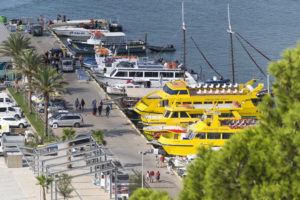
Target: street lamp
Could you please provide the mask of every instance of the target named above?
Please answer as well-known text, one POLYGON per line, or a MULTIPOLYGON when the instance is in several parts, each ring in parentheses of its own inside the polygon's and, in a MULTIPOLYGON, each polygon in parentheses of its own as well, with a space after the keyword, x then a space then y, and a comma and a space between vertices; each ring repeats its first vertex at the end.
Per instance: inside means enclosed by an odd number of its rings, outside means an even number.
POLYGON ((142 155, 142 181, 141 179, 142 184, 142 188, 144 188, 144 155, 153 153, 153 151, 151 148, 150 150, 142 152, 138 152, 142 155))

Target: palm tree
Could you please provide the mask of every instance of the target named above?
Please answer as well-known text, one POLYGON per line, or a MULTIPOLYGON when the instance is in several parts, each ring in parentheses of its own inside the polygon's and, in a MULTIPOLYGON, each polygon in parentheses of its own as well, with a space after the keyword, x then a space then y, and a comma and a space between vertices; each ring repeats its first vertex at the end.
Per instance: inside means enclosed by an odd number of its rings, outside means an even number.
POLYGON ((92 130, 91 133, 92 131, 92 135, 94 139, 95 139, 97 143, 101 144, 105 145, 104 146, 108 143, 104 140, 105 132, 101 130, 92 130))
MULTIPOLYGON (((71 128, 72 129, 63 129, 63 132, 62 141, 70 140, 75 138, 75 134, 76 132, 75 130, 71 128)), ((68 163, 67 168, 72 168, 72 166, 73 165, 69 164, 68 163)), ((70 156, 71 152, 71 150, 70 148, 67 152, 67 154, 69 154, 70 156)), ((71 156, 68 157, 68 162, 71 162, 71 156)), ((71 144, 69 141, 67 145, 69 148, 71 145, 71 144)))
POLYGON ((28 88, 28 105, 30 115, 32 112, 31 96, 32 94, 32 79, 34 74, 37 73, 37 70, 40 65, 41 65, 42 61, 42 57, 35 52, 34 49, 28 49, 30 50, 25 50, 22 52, 22 56, 23 57, 19 58, 20 60, 23 64, 21 68, 20 69, 21 73, 27 77, 28 84, 27 82, 28 88))
POLYGON ((15 84, 17 88, 19 77, 18 78, 19 73, 19 70, 21 66, 20 67, 20 62, 17 62, 18 59, 21 55, 23 50, 26 49, 33 48, 30 44, 30 38, 26 38, 22 35, 18 33, 14 33, 16 34, 11 34, 9 38, 1 43, 0 46, 0 54, 3 56, 11 57, 13 59, 12 64, 16 65, 15 66, 15 71, 14 69, 15 77, 15 84))
POLYGON ((48 136, 48 108, 49 98, 50 94, 52 94, 56 92, 63 92, 65 91, 64 86, 68 83, 64 81, 63 80, 63 74, 58 74, 55 68, 49 67, 51 66, 47 66, 43 65, 45 66, 39 66, 37 72, 33 76, 32 82, 32 86, 39 92, 43 95, 44 99, 44 136, 48 136))
POLYGON ((71 196, 71 194, 74 190, 71 184, 72 178, 73 177, 67 174, 64 173, 60 175, 58 179, 58 183, 57 188, 58 186, 58 191, 64 198, 64 199, 72 197, 71 196))
POLYGON ((43 196, 43 200, 46 200, 46 194, 45 189, 48 189, 50 184, 51 184, 51 181, 52 183, 54 179, 51 177, 45 178, 47 177, 43 174, 42 174, 39 176, 35 178, 39 181, 35 184, 38 185, 40 185, 42 188, 43 196))

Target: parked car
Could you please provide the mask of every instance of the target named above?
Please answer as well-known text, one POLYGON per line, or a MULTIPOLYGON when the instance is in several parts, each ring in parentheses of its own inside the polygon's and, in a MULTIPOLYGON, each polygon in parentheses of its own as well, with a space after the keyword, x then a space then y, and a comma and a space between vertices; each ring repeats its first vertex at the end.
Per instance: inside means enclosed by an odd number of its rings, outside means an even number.
POLYGON ((64 58, 61 58, 59 61, 59 69, 63 72, 73 72, 74 70, 74 62, 72 58, 68 57, 64 58))
MULTIPOLYGON (((33 95, 31 99, 35 104, 41 103, 44 102, 44 98, 42 94, 36 94, 38 95, 33 95)), ((53 93, 55 94, 50 94, 50 99, 61 99, 63 98, 60 93, 53 93)))
POLYGON ((34 137, 35 137, 34 133, 30 130, 26 130, 24 134, 25 138, 25 143, 32 142, 34 137))
MULTIPOLYGON (((48 107, 48 111, 50 112, 54 112, 56 111, 65 109, 64 106, 59 105, 51 103, 49 103, 48 107)), ((44 106, 45 108, 44 103, 43 101, 41 104, 40 102, 37 106, 38 111, 42 113, 43 111, 44 113, 44 106)))
POLYGON ((20 118, 24 115, 23 114, 20 108, 15 108, 11 106, 7 105, 0 105, 0 117, 11 117, 20 118))
POLYGON ((31 26, 30 33, 31 34, 34 36, 42 36, 43 34, 43 27, 42 26, 38 24, 35 24, 31 26))
POLYGON ((66 113, 70 113, 69 112, 68 110, 59 110, 52 113, 49 113, 48 115, 48 119, 52 118, 56 118, 58 115, 66 113))
POLYGON ((15 106, 17 105, 15 101, 5 92, 0 92, 0 103, 12 104, 10 105, 15 106))
POLYGON ((10 128, 11 127, 25 128, 29 125, 28 122, 24 119, 16 118, 12 117, 2 117, 0 118, 1 122, 4 122, 8 124, 10 128))
POLYGON ((61 98, 53 98, 55 99, 50 99, 50 103, 57 104, 55 105, 60 105, 64 107, 65 107, 65 100, 61 98))
POLYGON ((59 127, 62 126, 70 126, 79 127, 83 125, 83 119, 81 115, 76 113, 65 113, 67 114, 63 114, 59 115, 55 118, 50 119, 49 121, 49 125, 51 126, 55 126, 59 127))

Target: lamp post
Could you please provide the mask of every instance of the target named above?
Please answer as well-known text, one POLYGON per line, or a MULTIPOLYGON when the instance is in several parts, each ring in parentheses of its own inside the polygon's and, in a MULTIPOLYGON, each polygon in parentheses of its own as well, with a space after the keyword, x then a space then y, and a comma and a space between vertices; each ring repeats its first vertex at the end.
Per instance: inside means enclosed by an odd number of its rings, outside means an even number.
POLYGON ((144 188, 144 155, 148 154, 153 153, 153 150, 151 149, 147 151, 142 152, 144 151, 140 152, 139 152, 142 156, 142 180, 140 181, 142 181, 141 185, 142 183, 142 188, 144 188))

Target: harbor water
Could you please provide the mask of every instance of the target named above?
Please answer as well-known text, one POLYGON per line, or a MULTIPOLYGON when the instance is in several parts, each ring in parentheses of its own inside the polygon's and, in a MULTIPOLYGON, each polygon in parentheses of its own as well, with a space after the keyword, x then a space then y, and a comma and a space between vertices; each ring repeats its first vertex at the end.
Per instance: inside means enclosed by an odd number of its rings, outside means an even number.
MULTIPOLYGON (((280 55, 284 49, 295 46, 300 37, 299 18, 300 3, 293 0, 255 0, 251 1, 241 0, 229 0, 225 1, 207 0, 195 1, 197 0, 185 0, 185 19, 187 38, 187 67, 197 72, 202 72, 206 79, 215 75, 202 58, 189 37, 193 37, 212 65, 226 78, 231 78, 231 66, 230 43, 229 35, 227 31, 228 27, 227 14, 227 3, 230 3, 231 22, 233 30, 239 33, 274 61, 280 58, 280 55)), ((162 0, 143 1, 135 0, 128 1, 120 0, 88 0, 84 1, 80 0, 72 0, 68 1, 56 0, 49 1, 35 0, 1 0, 0 15, 5 15, 8 19, 22 17, 34 17, 35 21, 41 13, 48 19, 56 19, 57 14, 66 15, 68 19, 76 19, 105 18, 109 20, 117 20, 122 24, 129 39, 144 39, 147 32, 148 36, 148 42, 152 45, 162 45, 173 44, 177 49, 175 53, 161 54, 152 54, 152 56, 159 57, 163 56, 166 60, 183 60, 183 47, 181 13, 181 0, 176 0, 172 1, 162 0)), ((262 79, 261 82, 266 82, 266 78, 262 75, 244 51, 233 35, 234 49, 234 54, 236 70, 236 81, 240 82, 244 82, 254 77, 262 79)), ((266 74, 267 72, 268 61, 254 51, 249 47, 249 51, 266 74)))

